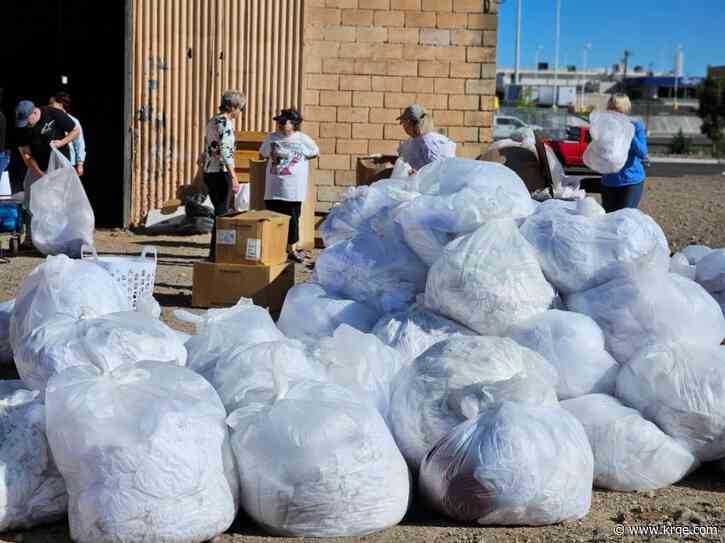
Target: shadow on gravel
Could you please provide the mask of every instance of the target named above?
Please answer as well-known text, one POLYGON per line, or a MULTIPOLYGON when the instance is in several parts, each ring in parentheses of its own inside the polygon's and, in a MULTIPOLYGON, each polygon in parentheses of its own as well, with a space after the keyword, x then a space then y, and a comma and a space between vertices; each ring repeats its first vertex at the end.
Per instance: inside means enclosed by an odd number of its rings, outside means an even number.
POLYGON ((154 297, 162 308, 167 307, 184 307, 186 308, 191 307, 192 298, 190 294, 180 293, 168 294, 155 292, 154 297))
POLYGON ((725 492, 725 473, 717 464, 717 462, 709 462, 704 464, 694 472, 684 479, 672 486, 681 487, 711 492, 725 492))
POLYGON ((208 249, 209 247, 209 242, 198 242, 179 240, 153 240, 139 241, 133 241, 134 244, 143 246, 148 245, 164 247, 193 248, 208 249))

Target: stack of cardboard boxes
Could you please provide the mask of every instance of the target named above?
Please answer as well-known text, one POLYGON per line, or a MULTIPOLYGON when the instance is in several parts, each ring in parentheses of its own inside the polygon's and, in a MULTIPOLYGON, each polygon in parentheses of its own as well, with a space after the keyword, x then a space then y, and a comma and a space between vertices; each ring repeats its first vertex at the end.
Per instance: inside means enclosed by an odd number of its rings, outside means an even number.
POLYGON ((216 307, 233 305, 242 297, 251 298, 255 304, 268 308, 274 313, 280 311, 287 291, 294 285, 294 264, 287 262, 286 245, 289 221, 289 216, 266 210, 226 214, 217 218, 216 262, 197 262, 194 267, 192 303, 195 307, 216 307))

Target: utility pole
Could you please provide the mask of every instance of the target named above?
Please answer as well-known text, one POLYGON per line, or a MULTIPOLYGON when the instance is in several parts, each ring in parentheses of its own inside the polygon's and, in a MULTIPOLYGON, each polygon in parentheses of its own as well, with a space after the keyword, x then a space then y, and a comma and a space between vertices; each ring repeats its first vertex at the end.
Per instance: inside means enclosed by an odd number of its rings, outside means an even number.
POLYGON ((628 66, 628 58, 634 54, 628 49, 625 49, 624 52, 624 59, 623 57, 624 69, 622 79, 622 85, 624 93, 626 94, 626 90, 627 86, 626 81, 628 66))
POLYGON ((560 28, 560 8, 561 0, 557 0, 556 7, 556 24, 555 47, 555 61, 554 84, 553 95, 554 93, 554 104, 553 106, 554 110, 558 110, 558 81, 559 59, 559 50, 560 28))
POLYGON ((520 84, 520 43, 521 21, 521 0, 517 0, 516 30, 515 45, 515 61, 514 84, 520 84))

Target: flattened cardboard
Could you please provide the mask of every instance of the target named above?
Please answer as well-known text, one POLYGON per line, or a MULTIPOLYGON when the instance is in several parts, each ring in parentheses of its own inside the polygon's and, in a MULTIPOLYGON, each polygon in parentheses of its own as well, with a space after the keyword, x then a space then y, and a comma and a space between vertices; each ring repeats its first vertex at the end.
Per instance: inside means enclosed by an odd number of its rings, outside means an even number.
POLYGON ((272 313, 280 312, 287 292, 294 284, 294 266, 291 262, 272 266, 226 264, 203 262, 198 262, 194 264, 192 302, 193 307, 207 308, 212 307, 226 307, 236 304, 241 297, 252 298, 255 304, 269 308, 272 313))
POLYGON ((289 216, 265 210, 226 214, 216 218, 217 231, 216 254, 216 262, 221 263, 272 266, 287 262, 287 241, 289 222, 289 216))

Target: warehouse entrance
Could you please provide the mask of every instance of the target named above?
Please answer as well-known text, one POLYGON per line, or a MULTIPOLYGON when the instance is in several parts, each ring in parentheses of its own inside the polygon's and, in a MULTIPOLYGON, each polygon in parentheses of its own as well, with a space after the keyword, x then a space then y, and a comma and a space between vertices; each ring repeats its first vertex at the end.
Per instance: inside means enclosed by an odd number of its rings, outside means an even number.
POLYGON ((96 0, 3 0, 3 27, 0 33, 0 87, 5 88, 1 106, 9 124, 8 147, 14 150, 11 165, 11 176, 16 186, 21 183, 25 168, 15 149, 13 130, 14 124, 14 107, 18 100, 30 99, 37 105, 46 105, 53 92, 64 90, 72 96, 71 113, 80 120, 83 127, 88 153, 83 183, 95 213, 97 226, 122 226, 124 221, 125 110, 126 88, 125 65, 126 7, 124 1, 101 2, 96 0))

